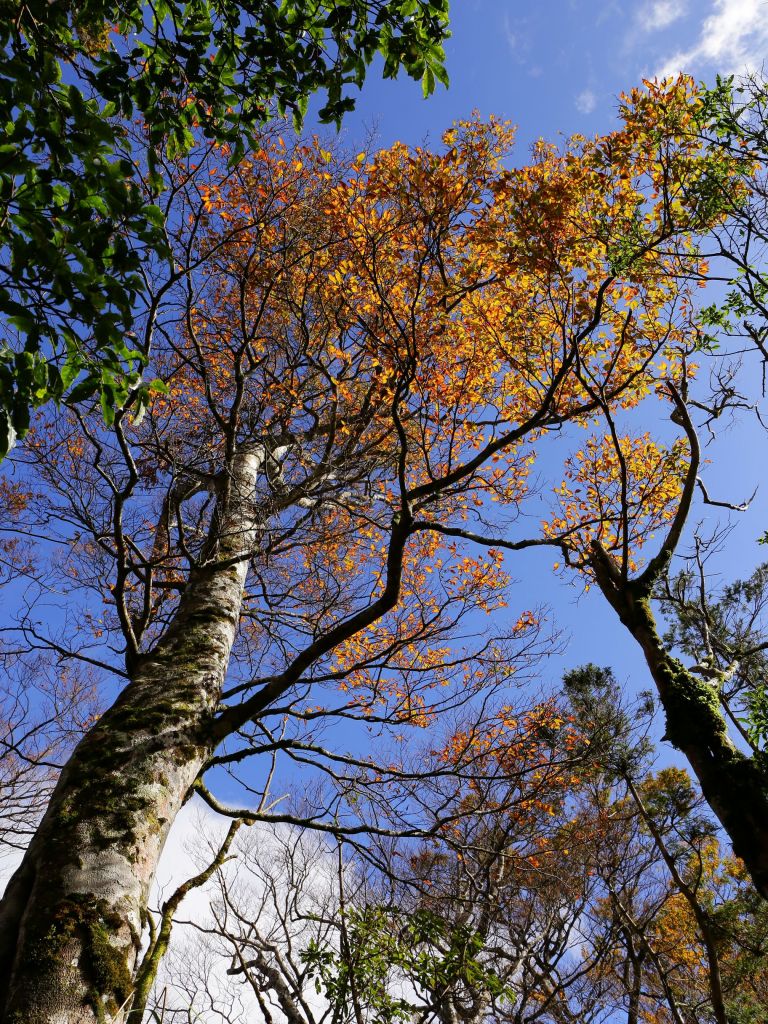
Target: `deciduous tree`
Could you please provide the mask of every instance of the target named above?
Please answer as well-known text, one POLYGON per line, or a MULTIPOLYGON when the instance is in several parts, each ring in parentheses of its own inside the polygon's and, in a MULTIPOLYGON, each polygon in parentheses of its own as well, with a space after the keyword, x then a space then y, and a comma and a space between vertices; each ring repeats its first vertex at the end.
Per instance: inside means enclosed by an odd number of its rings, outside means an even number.
MULTIPOLYGON (((548 535, 490 538, 495 507, 514 520, 525 508, 530 468, 549 433, 636 406, 681 369, 692 322, 687 271, 696 257, 692 233, 706 229, 719 215, 713 199, 728 169, 707 155, 685 129, 697 101, 687 81, 633 97, 620 129, 599 140, 574 139, 561 151, 539 143, 528 167, 507 169, 511 130, 501 122, 459 124, 445 135, 442 152, 404 147, 343 160, 316 143, 294 145, 269 132, 236 166, 215 142, 169 164, 165 214, 174 261, 146 266, 152 288, 141 340, 167 390, 147 407, 137 394, 107 420, 87 410, 43 423, 16 464, 36 495, 23 522, 42 540, 32 584, 42 599, 62 579, 74 593, 66 621, 43 622, 34 602, 19 616, 19 636, 110 673, 123 688, 65 765, 47 811, 0 908, 0 1019, 88 1021, 122 1014, 132 998, 149 888, 170 823, 207 770, 234 769, 254 752, 343 765, 345 754, 320 742, 320 731, 337 718, 385 728, 428 724, 438 706, 456 706, 509 677, 510 653, 536 626, 529 611, 475 642, 451 640, 462 616, 494 611, 504 602, 503 551, 563 545, 598 521, 592 511, 548 535)), ((632 546, 666 518, 675 484, 653 476, 632 546)), ((328 830, 362 828, 342 799, 326 809, 328 830)), ((682 452, 653 459, 643 444, 637 466, 678 465, 682 452)))

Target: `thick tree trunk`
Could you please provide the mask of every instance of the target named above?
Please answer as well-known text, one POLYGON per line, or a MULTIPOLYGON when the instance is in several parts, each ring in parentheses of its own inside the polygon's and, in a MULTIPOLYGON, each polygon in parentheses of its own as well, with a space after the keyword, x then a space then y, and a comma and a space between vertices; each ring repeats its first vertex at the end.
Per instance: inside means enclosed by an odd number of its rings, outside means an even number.
POLYGON ((82 1024, 119 1019, 132 998, 133 977, 150 888, 167 833, 210 751, 210 723, 218 701, 240 615, 247 560, 236 560, 253 542, 251 503, 259 464, 256 454, 237 455, 232 478, 219 502, 217 560, 235 559, 223 568, 196 570, 191 576, 174 622, 152 653, 141 657, 130 684, 77 747, 62 774, 45 816, 0 906, 0 1021, 4 1024, 82 1024))
POLYGON ((658 633, 650 604, 649 588, 634 581, 619 581, 605 555, 599 555, 592 561, 599 585, 621 620, 640 646, 657 689, 666 717, 666 738, 685 755, 701 786, 702 793, 730 839, 735 854, 743 860, 759 893, 768 901, 768 777, 762 766, 736 748, 728 734, 728 728, 720 707, 720 699, 717 687, 687 671, 681 663, 667 652, 658 633))

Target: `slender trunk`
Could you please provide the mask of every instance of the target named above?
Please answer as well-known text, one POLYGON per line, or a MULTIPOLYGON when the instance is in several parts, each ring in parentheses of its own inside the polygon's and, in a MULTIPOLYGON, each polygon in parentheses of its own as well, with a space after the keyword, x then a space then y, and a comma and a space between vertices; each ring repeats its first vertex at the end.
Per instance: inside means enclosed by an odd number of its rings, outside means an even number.
POLYGON ((601 590, 641 648, 658 692, 666 717, 666 738, 685 755, 700 784, 704 796, 730 838, 735 854, 743 860, 760 895, 768 900, 768 777, 757 761, 738 750, 729 737, 727 725, 720 708, 719 691, 710 682, 698 678, 667 652, 657 631, 647 588, 632 581, 619 581, 605 555, 598 552, 592 563, 601 590))
POLYGON ((663 837, 652 816, 648 811, 632 779, 626 775, 625 780, 631 795, 679 891, 687 901, 697 923, 707 957, 708 967, 708 981, 713 1011, 717 1024, 728 1024, 726 1007, 722 987, 722 981, 715 937, 711 920, 692 887, 686 883, 666 845, 663 837))
MULTIPOLYGON (((637 940, 638 951, 641 955, 638 960, 632 962, 641 965, 646 958, 654 967, 670 1011, 674 1024, 684 1024, 680 1009, 669 981, 669 974, 648 938, 642 925, 636 921, 615 890, 609 884, 609 893, 614 907, 626 931, 628 956, 635 944, 634 940, 637 940)), ((639 994, 642 995, 642 981, 639 994)), ((630 996, 630 1011, 631 1009, 631 994, 630 996)))
MULTIPOLYGON (((193 571, 173 623, 152 652, 140 658, 126 689, 78 745, 64 769, 43 820, 0 906, 0 1023, 5 1024, 87 1024, 120 1018, 130 1002, 150 886, 168 831, 211 751, 210 724, 218 702, 240 614, 247 559, 218 568, 193 571)), ((260 461, 255 454, 236 455, 231 481, 217 508, 218 531, 216 557, 223 563, 253 546, 250 505, 260 461)))
POLYGON ((635 951, 631 933, 627 930, 626 936, 627 948, 631 980, 628 986, 627 1024, 638 1024, 640 1011, 642 990, 643 958, 642 954, 635 951))
POLYGON ((257 998, 265 990, 274 992, 285 1020, 287 1024, 313 1024, 312 1018, 305 1016, 294 998, 294 990, 285 972, 281 972, 262 951, 256 950, 253 959, 246 964, 239 949, 236 954, 240 962, 238 968, 227 973, 244 973, 257 998), (255 978, 248 967, 256 967, 259 975, 266 979, 266 986, 260 978, 255 978))

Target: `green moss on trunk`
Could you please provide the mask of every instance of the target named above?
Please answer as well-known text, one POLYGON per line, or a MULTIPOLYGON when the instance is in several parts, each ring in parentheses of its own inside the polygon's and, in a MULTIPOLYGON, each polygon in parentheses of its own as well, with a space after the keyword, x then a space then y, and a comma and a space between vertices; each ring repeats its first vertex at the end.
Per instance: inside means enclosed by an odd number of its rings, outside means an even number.
POLYGON ((69 946, 74 942, 83 951, 79 962, 80 970, 87 987, 87 1000, 100 1019, 106 1014, 115 1015, 132 994, 132 972, 128 962, 133 960, 135 948, 121 949, 112 941, 123 924, 121 916, 103 900, 89 893, 60 900, 51 914, 47 930, 32 936, 27 945, 27 964, 43 977, 49 976, 56 971, 69 946))

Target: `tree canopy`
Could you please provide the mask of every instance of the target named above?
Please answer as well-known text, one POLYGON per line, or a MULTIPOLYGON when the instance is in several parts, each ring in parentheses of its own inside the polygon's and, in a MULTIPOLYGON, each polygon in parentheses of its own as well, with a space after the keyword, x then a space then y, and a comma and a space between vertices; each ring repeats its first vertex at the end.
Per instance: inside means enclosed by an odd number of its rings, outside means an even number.
MULTIPOLYGON (((619 127, 602 136, 536 144, 529 162, 512 166, 513 128, 499 119, 460 121, 444 133, 441 145, 347 153, 318 139, 296 139, 284 124, 264 127, 242 153, 231 139, 210 137, 196 113, 189 145, 158 152, 141 123, 125 127, 125 150, 146 173, 137 186, 160 207, 168 254, 147 247, 133 329, 158 389, 42 417, 12 462, 16 476, 0 492, 15 533, 2 547, 7 581, 24 592, 8 630, 12 672, 91 674, 120 693, 74 748, 0 908, 0 1020, 50 1015, 81 1022, 142 1008, 171 925, 148 914, 150 886, 170 824, 193 793, 224 817, 295 825, 365 844, 466 834, 484 840, 490 810, 502 812, 491 837, 506 829, 508 806, 543 839, 586 755, 577 729, 544 700, 520 714, 510 698, 511 683, 547 641, 540 611, 517 603, 510 583, 516 552, 539 550, 580 585, 599 588, 643 651, 666 717, 668 738, 683 751, 760 893, 766 893, 765 768, 730 737, 717 689, 681 661, 657 629, 652 604, 692 509, 703 458, 691 410, 703 334, 694 296, 709 272, 700 239, 720 227, 748 186, 746 160, 701 134, 707 101, 687 78, 637 89, 623 99, 619 127), (387 738, 434 728, 443 715, 451 733, 419 758, 355 747, 362 736, 387 738), (270 804, 271 780, 285 762, 308 774, 303 798, 287 810, 270 804), (254 807, 232 808, 216 789, 222 774, 254 807), (521 796, 529 766, 551 793, 521 796), (46 614, 61 591, 69 595, 61 617, 46 614)), ((628 878, 608 895, 612 959, 599 983, 608 990, 624 967, 642 987, 652 976, 656 1003, 677 1006, 670 952, 646 912, 659 891, 694 934, 690 975, 704 993, 715 963, 689 869, 650 824, 658 807, 689 784, 673 773, 657 784, 631 772, 636 752, 606 714, 612 686, 593 671, 570 681, 570 701, 592 731, 603 723, 605 789, 623 780, 633 822, 648 831, 665 883, 627 909, 628 878)), ((466 929, 457 947, 441 925, 416 917, 418 941, 450 949, 444 981, 467 951, 470 982, 496 987, 466 929)), ((558 892, 545 887, 530 912, 557 905, 558 892)), ((426 880, 442 883, 441 867, 425 865, 426 880)))
POLYGON ((136 302, 146 288, 142 267, 148 252, 170 258, 162 211, 154 202, 159 190, 158 156, 174 157, 191 149, 194 129, 231 146, 234 160, 253 144, 255 130, 269 115, 289 113, 299 124, 313 92, 326 94, 319 119, 337 122, 355 104, 349 88, 361 86, 369 63, 380 53, 385 77, 394 77, 400 69, 421 81, 426 96, 445 76, 442 44, 447 34, 448 0, 336 0, 329 2, 240 3, 223 0, 154 3, 8 3, 0 17, 0 201, 0 319, 0 458, 29 426, 30 410, 52 399, 77 402, 97 394, 107 410, 118 409, 141 384, 147 355, 133 332, 136 302), (145 127, 147 161, 139 168, 124 128, 136 118, 145 127))

